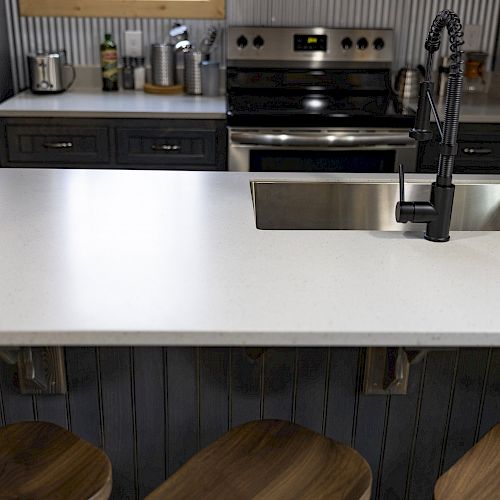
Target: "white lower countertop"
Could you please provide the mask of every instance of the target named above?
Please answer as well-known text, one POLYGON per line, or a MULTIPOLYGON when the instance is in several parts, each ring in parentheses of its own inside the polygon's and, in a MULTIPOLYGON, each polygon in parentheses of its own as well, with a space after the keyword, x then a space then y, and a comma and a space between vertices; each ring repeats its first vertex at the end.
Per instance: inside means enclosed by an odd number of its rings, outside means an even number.
POLYGON ((256 179, 358 180, 367 176, 348 174, 258 174, 252 173, 27 169, 0 169, 0 345, 311 345, 500 346, 500 232, 453 232, 451 241, 440 245, 392 232, 362 231, 260 231, 255 226, 249 182, 256 179))
POLYGON ((0 104, 0 117, 88 117, 111 118, 167 118, 190 119, 226 119, 226 104, 224 96, 216 97, 192 96, 182 94, 176 95, 162 95, 148 94, 141 91, 130 91, 122 90, 115 92, 105 92, 100 89, 84 88, 75 88, 59 94, 46 94, 42 95, 34 94, 30 91, 25 91, 0 104))

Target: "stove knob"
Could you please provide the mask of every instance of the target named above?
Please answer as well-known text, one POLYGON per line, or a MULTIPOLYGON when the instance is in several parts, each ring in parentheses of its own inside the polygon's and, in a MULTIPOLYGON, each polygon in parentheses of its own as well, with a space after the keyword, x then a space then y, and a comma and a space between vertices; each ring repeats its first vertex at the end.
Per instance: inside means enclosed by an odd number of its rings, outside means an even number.
POLYGON ((384 40, 381 38, 376 38, 373 43, 373 47, 378 51, 382 50, 384 48, 385 44, 384 40))
POLYGON ((248 41, 246 37, 242 35, 236 40, 237 45, 240 49, 244 49, 248 44, 248 41))
POLYGON ((260 36, 254 37, 253 44, 256 49, 261 49, 264 44, 264 39, 260 36))
POLYGON ((341 45, 344 50, 348 50, 352 48, 353 44, 352 40, 348 37, 346 37, 341 41, 341 45))
POLYGON ((360 38, 357 42, 357 48, 361 50, 365 50, 368 46, 368 42, 367 39, 363 37, 364 38, 360 38))

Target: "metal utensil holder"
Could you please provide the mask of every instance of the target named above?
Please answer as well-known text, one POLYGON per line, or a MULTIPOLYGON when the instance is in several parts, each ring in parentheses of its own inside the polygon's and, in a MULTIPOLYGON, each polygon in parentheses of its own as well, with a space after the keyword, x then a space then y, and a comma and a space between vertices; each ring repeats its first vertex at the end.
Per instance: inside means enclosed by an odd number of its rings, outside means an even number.
POLYGON ((171 86, 176 84, 176 55, 174 45, 170 44, 153 44, 151 47, 151 53, 152 75, 153 84, 160 86, 171 86))
POLYGON ((184 75, 185 93, 193 95, 202 95, 201 69, 200 64, 202 60, 202 54, 198 51, 189 51, 184 54, 184 75))

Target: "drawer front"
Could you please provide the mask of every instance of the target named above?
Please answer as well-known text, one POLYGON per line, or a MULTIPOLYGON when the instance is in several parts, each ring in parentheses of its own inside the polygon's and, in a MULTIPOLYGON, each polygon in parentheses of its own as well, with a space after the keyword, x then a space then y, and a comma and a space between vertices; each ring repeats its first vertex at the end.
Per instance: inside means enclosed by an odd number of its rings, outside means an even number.
POLYGON ((117 133, 117 162, 123 164, 142 164, 187 167, 193 166, 212 165, 216 163, 216 130, 188 130, 169 128, 152 129, 144 128, 118 128, 117 133))
POLYGON ((96 164, 109 162, 109 140, 107 127, 61 126, 44 125, 40 126, 8 125, 7 130, 8 158, 10 162, 28 163, 39 162, 55 164, 96 164))

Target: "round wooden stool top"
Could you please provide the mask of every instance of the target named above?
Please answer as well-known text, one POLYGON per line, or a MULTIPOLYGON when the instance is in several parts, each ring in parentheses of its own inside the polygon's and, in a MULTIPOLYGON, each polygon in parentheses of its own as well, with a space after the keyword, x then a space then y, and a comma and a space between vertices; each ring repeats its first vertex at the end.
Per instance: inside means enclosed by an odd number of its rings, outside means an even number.
POLYGON ((0 429, 0 498, 18 498, 43 500, 82 499, 103 500, 108 498, 111 492, 112 480, 111 464, 106 454, 97 448, 57 425, 43 422, 24 422, 10 425, 0 429))
POLYGON ((146 500, 171 499, 232 499, 286 500, 295 499, 366 500, 370 498, 372 477, 370 467, 361 455, 351 448, 305 428, 283 421, 267 420, 248 423, 232 430, 193 457, 164 483, 148 496, 146 500))
POLYGON ((434 492, 436 500, 491 500, 500 498, 500 424, 497 424, 472 448, 445 473, 437 481, 434 492))

